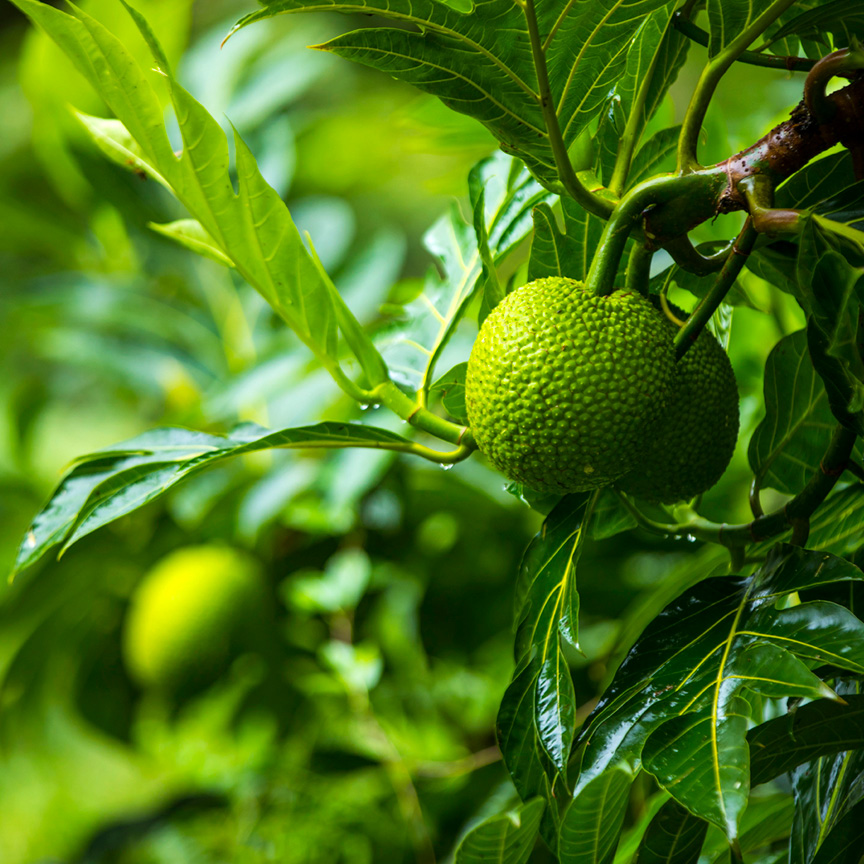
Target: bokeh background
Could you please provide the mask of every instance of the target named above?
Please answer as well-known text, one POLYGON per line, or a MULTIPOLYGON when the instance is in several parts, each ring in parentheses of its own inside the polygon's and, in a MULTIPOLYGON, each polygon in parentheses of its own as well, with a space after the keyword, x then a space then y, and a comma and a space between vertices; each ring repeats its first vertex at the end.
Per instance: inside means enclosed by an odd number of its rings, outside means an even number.
MULTIPOLYGON (((304 455, 271 453, 234 461, 192 478, 164 498, 8 583, 0 578, 0 862, 367 864, 446 860, 469 822, 499 809, 515 795, 493 745, 495 711, 512 671, 512 588, 521 552, 543 518, 505 490, 502 479, 474 459, 445 473, 438 467, 366 451, 304 455), (150 569, 175 549, 206 546, 244 550, 259 594, 254 602, 220 604, 218 583, 190 587, 180 611, 167 607, 132 633, 150 569), (159 644, 161 621, 186 616, 188 639, 159 644), (227 620, 217 616, 234 607, 229 640, 227 620)), ((147 228, 185 215, 158 186, 110 164, 91 145, 68 109, 106 110, 51 43, 27 25, 11 4, 0 4, 0 570, 8 572, 29 522, 75 457, 155 427, 176 425, 223 432, 242 420, 275 428, 360 416, 255 293, 219 264, 194 256, 147 228)), ((352 22, 337 16, 288 16, 245 29, 220 49, 221 40, 252 0, 138 0, 179 70, 179 79, 225 126, 231 120, 250 146, 360 319, 374 327, 399 318, 433 264, 422 235, 454 201, 466 202, 466 175, 496 144, 479 125, 383 76, 305 47, 344 31, 352 22)), ((578 696, 587 709, 619 656, 647 618, 697 572, 722 564, 724 556, 685 543, 627 534, 589 547, 580 561, 584 654, 572 654, 578 696)), ((790 302, 748 274, 743 278, 751 302, 735 308, 731 352, 742 397, 742 434, 732 469, 705 500, 705 514, 732 521, 747 518, 745 448, 756 417, 763 361, 778 337, 801 326, 790 302)), ((702 156, 714 162, 759 137, 800 99, 800 82, 774 70, 736 70, 727 78, 707 120, 702 156)), ((82 3, 144 60, 148 56, 118 0, 82 3)), ((668 125, 681 115, 704 55, 697 47, 654 125, 668 125)), ((738 230, 734 218, 701 228, 703 238, 729 237, 738 230)))

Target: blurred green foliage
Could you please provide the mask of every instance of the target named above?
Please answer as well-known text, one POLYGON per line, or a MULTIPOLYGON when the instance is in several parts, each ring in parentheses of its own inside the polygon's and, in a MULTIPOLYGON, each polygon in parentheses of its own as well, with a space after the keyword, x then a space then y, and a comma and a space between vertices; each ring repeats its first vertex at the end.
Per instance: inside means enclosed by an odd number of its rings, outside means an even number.
MULTIPOLYGON (((516 795, 494 748, 494 717, 512 671, 512 592, 519 557, 541 517, 504 491, 501 479, 475 461, 449 471, 380 453, 345 451, 328 455, 254 454, 201 474, 159 502, 85 539, 59 561, 48 561, 0 592, 0 861, 159 864, 183 862, 401 862, 446 859, 469 822, 500 809, 516 795), (144 574, 170 550, 213 540, 246 549, 263 563, 273 620, 255 651, 237 654, 217 683, 170 694, 138 687, 123 664, 122 647, 130 600, 144 574)), ((90 145, 65 105, 100 114, 99 102, 47 39, 4 6, 0 74, 0 208, 4 229, 0 234, 0 563, 9 571, 21 533, 72 458, 156 426, 172 424, 221 432, 242 419, 278 426, 360 416, 253 291, 216 263, 190 255, 146 227, 184 216, 161 189, 106 162, 90 145)), ((333 34, 331 18, 280 19, 246 30, 219 50, 220 40, 247 3, 139 2, 163 40, 184 84, 218 117, 236 124, 363 323, 412 300, 431 263, 418 238, 456 196, 464 208, 467 170, 496 145, 482 127, 371 71, 304 48, 333 34)), ((580 701, 588 708, 624 649, 665 602, 724 560, 715 549, 684 555, 681 542, 628 534, 589 545, 580 564, 583 654, 568 655, 580 701)), ((795 303, 748 272, 742 279, 755 309, 737 305, 732 316, 732 357, 742 398, 742 430, 731 470, 705 498, 702 513, 729 521, 747 519, 747 443, 758 421, 765 358, 778 338, 803 324, 795 303)), ((776 70, 732 70, 706 121, 705 161, 721 158, 748 143, 799 100, 800 84, 776 70), (735 109, 744 83, 763 94, 746 115, 735 109)), ((146 58, 127 14, 115 0, 89 0, 83 4, 146 58)), ((700 61, 687 66, 655 122, 657 129, 679 117, 700 61)), ((651 788, 644 776, 638 786, 628 824, 645 820, 651 788)), ((715 239, 720 229, 706 224, 699 239, 715 239)))

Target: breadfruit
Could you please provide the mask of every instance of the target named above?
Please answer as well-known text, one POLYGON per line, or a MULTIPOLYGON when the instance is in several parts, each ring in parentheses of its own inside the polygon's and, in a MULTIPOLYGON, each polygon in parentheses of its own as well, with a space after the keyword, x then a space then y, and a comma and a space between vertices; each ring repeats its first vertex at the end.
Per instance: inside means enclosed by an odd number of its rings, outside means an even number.
MULTIPOLYGON (((739 425, 739 398, 734 374, 726 353, 711 333, 703 329, 696 341, 677 364, 671 397, 661 421, 655 429, 636 469, 618 482, 618 487, 629 494, 654 502, 668 504, 692 498, 707 490, 717 482, 729 463, 736 444, 739 425)), ((675 336, 676 326, 669 321, 670 338, 675 336)))
POLYGON ((511 293, 486 317, 469 359, 466 380, 467 415, 478 447, 498 470, 508 477, 547 494, 589 490, 608 485, 633 469, 640 459, 650 432, 667 407, 676 368, 667 321, 646 298, 635 292, 619 290, 608 296, 596 296, 575 280, 559 277, 538 279, 511 293))
POLYGON ((234 650, 243 646, 264 617, 265 591, 259 563, 246 553, 225 546, 209 545, 182 548, 164 557, 143 577, 133 596, 124 627, 124 653, 127 670, 142 686, 172 689, 187 685, 196 686, 214 680, 228 663, 234 650))

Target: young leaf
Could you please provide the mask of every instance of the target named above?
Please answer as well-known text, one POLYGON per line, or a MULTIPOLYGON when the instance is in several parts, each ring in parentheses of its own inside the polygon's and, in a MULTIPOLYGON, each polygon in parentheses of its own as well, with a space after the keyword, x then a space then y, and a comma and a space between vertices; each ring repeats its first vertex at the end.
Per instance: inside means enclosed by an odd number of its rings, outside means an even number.
POLYGON ((570 802, 561 822, 558 845, 558 857, 561 864, 609 864, 614 858, 629 798, 630 787, 633 781, 633 774, 625 766, 616 766, 595 778, 570 802))
POLYGON ((148 227, 156 232, 173 240, 195 252, 230 267, 234 266, 232 260, 225 255, 201 224, 195 220, 185 219, 165 224, 148 223, 148 227))
POLYGON ((717 825, 733 840, 746 802, 748 758, 745 737, 749 712, 744 694, 829 696, 833 694, 809 670, 809 666, 829 663, 856 670, 864 665, 864 624, 841 607, 817 600, 780 610, 773 605, 777 596, 818 584, 864 579, 864 572, 840 558, 779 545, 761 571, 748 579, 712 578, 692 587, 656 617, 630 651, 582 733, 583 756, 575 794, 610 765, 624 760, 637 767, 641 758, 678 802, 717 825))
POLYGON ((560 774, 563 778, 573 741, 575 721, 575 693, 561 642, 562 638, 578 648, 578 593, 575 580, 575 571, 585 534, 583 527, 588 504, 582 496, 566 496, 552 511, 526 551, 521 564, 516 596, 516 674, 502 701, 498 717, 498 737, 505 763, 523 799, 539 793, 547 765, 551 762, 551 779, 560 774))
POLYGON ((456 365, 438 379, 430 389, 434 392, 440 392, 443 407, 452 418, 458 422, 467 425, 468 421, 465 403, 465 382, 467 370, 467 361, 456 365))
POLYGON ((674 799, 669 799, 653 818, 642 838, 635 864, 696 864, 708 829, 708 822, 692 814, 674 799))
MULTIPOLYGON (((230 178, 228 141, 219 125, 198 102, 172 78, 167 67, 157 71, 167 78, 184 150, 176 157, 169 142, 159 101, 149 80, 116 37, 94 19, 75 7, 68 14, 33 0, 15 0, 18 6, 45 29, 87 78, 118 118, 119 122, 83 120, 100 147, 116 160, 151 174, 167 184, 211 239, 213 247, 232 260, 238 271, 255 287, 331 372, 338 367, 337 333, 341 325, 354 349, 361 345, 358 360, 372 385, 386 380, 385 366, 367 337, 355 326, 344 304, 334 303, 335 289, 313 254, 308 251, 279 195, 263 178, 247 145, 234 133, 238 193, 230 178)), ((164 56, 140 15, 134 16, 159 63, 164 56)))
POLYGON ((460 842, 455 854, 454 864, 523 864, 528 860, 538 835, 545 804, 544 798, 535 798, 508 812, 492 816, 470 831, 460 842))

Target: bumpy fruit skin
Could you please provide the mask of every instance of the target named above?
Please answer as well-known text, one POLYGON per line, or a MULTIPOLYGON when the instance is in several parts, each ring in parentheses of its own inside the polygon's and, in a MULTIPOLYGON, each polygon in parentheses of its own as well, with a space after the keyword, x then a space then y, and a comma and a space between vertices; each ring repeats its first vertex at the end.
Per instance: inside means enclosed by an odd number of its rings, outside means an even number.
POLYGON ((665 409, 671 390, 675 367, 667 324, 650 302, 636 292, 618 291, 602 298, 587 291, 582 283, 567 278, 546 278, 533 281, 507 296, 488 316, 481 329, 469 359, 466 381, 466 408, 477 446, 503 474, 547 494, 596 489, 611 483, 635 467, 648 434, 665 409))
MULTIPOLYGON (((717 482, 729 463, 736 444, 739 426, 739 398, 734 374, 727 355, 712 334, 703 330, 696 342, 678 363, 671 399, 663 418, 658 425, 637 469, 619 481, 618 486, 625 492, 650 501, 667 504, 690 499, 706 491, 717 482)), ((670 335, 674 335, 676 328, 670 323, 670 335)))
POLYGON ((124 652, 127 669, 142 686, 173 689, 186 685, 195 686, 215 678, 228 662, 232 651, 261 618, 265 600, 264 584, 257 561, 241 551, 218 545, 185 547, 166 556, 145 575, 136 590, 125 622, 124 652))

